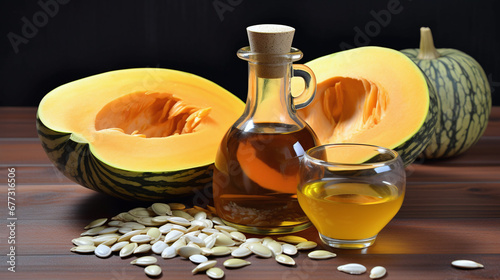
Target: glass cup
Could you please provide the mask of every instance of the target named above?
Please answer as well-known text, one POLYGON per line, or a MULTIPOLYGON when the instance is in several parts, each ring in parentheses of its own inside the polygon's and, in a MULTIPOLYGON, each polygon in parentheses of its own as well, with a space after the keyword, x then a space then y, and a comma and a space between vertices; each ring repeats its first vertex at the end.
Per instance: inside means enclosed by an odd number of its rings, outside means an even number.
POLYGON ((391 149, 365 144, 328 144, 309 149, 301 160, 300 171, 300 182, 298 188, 298 200, 302 209, 318 230, 321 240, 328 245, 336 248, 357 249, 368 247, 374 243, 377 235, 390 221, 399 210, 403 202, 406 182, 404 166, 399 154, 391 149))

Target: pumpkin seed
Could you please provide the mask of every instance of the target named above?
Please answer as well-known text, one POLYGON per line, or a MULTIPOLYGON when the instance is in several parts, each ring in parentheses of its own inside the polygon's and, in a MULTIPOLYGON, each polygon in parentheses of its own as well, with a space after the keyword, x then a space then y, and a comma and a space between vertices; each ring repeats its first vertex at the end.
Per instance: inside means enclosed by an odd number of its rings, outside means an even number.
POLYGON ((173 224, 169 224, 171 223, 167 224, 166 224, 159 227, 159 229, 162 234, 166 234, 172 230, 173 226, 173 224))
POLYGON ((190 256, 189 255, 189 260, 194 263, 198 264, 208 261, 208 258, 206 256, 199 254, 195 254, 190 256))
POLYGON ((289 244, 286 243, 282 245, 283 251, 283 253, 289 255, 293 255, 297 254, 298 250, 296 246, 289 244))
POLYGON ((231 254, 231 249, 226 246, 217 246, 210 249, 212 250, 211 255, 218 256, 223 256, 231 254))
POLYGON ((224 225, 224 223, 221 218, 217 217, 213 217, 212 220, 213 223, 219 225, 224 225))
POLYGON ((109 222, 108 223, 107 225, 111 227, 120 227, 122 226, 124 222, 117 220, 113 220, 109 222))
POLYGON ((135 221, 135 217, 127 212, 123 212, 113 217, 112 220, 118 220, 124 222, 126 222, 135 221))
POLYGON ((337 267, 338 270, 349 274, 362 274, 366 272, 366 267, 360 264, 354 263, 351 263, 343 265, 337 267))
POLYGON ((312 249, 317 247, 317 243, 313 241, 306 241, 304 242, 298 243, 296 246, 298 250, 307 250, 312 249))
POLYGON ((152 247, 150 244, 142 244, 140 245, 134 250, 133 254, 137 254, 146 253, 150 251, 152 247))
POLYGON ((164 203, 153 203, 151 206, 152 211, 156 213, 159 216, 172 215, 172 213, 171 209, 169 205, 164 203))
POLYGON ((336 254, 329 251, 323 250, 317 250, 310 252, 308 255, 309 258, 314 259, 327 259, 336 257, 336 254))
POLYGON ((160 266, 156 265, 149 265, 145 267, 144 271, 146 275, 154 277, 159 276, 162 272, 162 270, 160 266))
POLYGON ((186 208, 186 206, 184 204, 180 203, 168 203, 169 206, 171 210, 182 210, 186 208))
POLYGON ((246 237, 243 233, 236 231, 232 232, 230 234, 233 239, 239 241, 244 242, 246 241, 246 237))
POLYGON ((161 257, 165 259, 173 258, 177 256, 176 249, 175 247, 168 247, 164 249, 161 254, 161 257))
POLYGON ((308 241, 308 240, 302 237, 290 235, 286 236, 278 237, 278 240, 289 243, 294 244, 299 244, 299 243, 308 241))
POLYGON ((102 244, 107 246, 111 246, 116 243, 117 239, 116 237, 111 237, 109 238, 100 244, 102 244))
POLYGON ((262 242, 263 239, 259 238, 249 238, 244 242, 253 243, 258 243, 262 242))
POLYGON ((240 247, 231 252, 231 255, 234 257, 244 257, 248 256, 253 253, 252 252, 251 250, 245 247, 240 247))
POLYGON ((215 266, 217 262, 218 261, 212 260, 204 262, 201 263, 192 270, 192 274, 195 274, 199 272, 205 271, 215 266))
POLYGON ((158 241, 152 245, 152 251, 157 254, 161 254, 167 247, 170 247, 163 241, 158 241))
POLYGON ((272 252, 274 256, 275 256, 279 255, 283 253, 283 250, 282 245, 277 242, 273 240, 268 242, 267 243, 266 247, 270 249, 272 252))
POLYGON ((192 242, 197 245, 201 247, 202 245, 203 247, 205 246, 205 242, 200 238, 194 235, 190 235, 186 234, 185 236, 187 241, 190 242, 192 242))
POLYGON ((182 232, 185 233, 187 232, 187 228, 181 225, 173 224, 172 225, 172 230, 177 230, 182 232))
POLYGON ((281 264, 288 265, 292 266, 295 265, 295 260, 289 256, 284 254, 280 254, 281 255, 277 255, 275 258, 276 261, 281 264))
POLYGON ((123 241, 127 241, 130 240, 131 237, 137 235, 141 234, 142 230, 135 230, 131 231, 125 234, 120 237, 119 237, 117 241, 119 242, 123 241))
POLYGON ((130 213, 131 215, 139 218, 140 217, 148 217, 152 216, 150 212, 145 208, 141 207, 137 207, 137 208, 132 209, 128 211, 129 215, 130 213))
POLYGON ((207 237, 206 237, 204 241, 205 245, 205 247, 209 249, 213 248, 216 242, 217 236, 218 235, 211 235, 207 237))
POLYGON ((171 216, 155 216, 157 217, 152 217, 152 221, 156 223, 164 224, 168 222, 168 218, 171 216))
POLYGON ((162 234, 158 228, 153 228, 155 227, 151 228, 147 231, 146 235, 150 236, 152 240, 158 240, 161 236, 162 234))
POLYGON ((171 230, 170 233, 169 231, 165 237, 164 242, 167 243, 173 242, 179 239, 184 233, 180 231, 176 230, 171 230))
POLYGON ((214 268, 211 268, 206 271, 206 275, 211 278, 214 279, 222 279, 224 276, 224 271, 221 269, 217 267, 212 267, 214 268))
POLYGON ((93 236, 98 235, 100 231, 104 230, 107 227, 105 226, 99 226, 97 227, 91 228, 80 234, 80 236, 93 236))
POLYGON ((219 230, 208 227, 206 227, 201 230, 203 233, 210 234, 218 233, 220 232, 219 230))
POLYGON ((203 247, 201 248, 202 252, 202 255, 206 256, 210 256, 212 253, 213 252, 212 249, 206 248, 207 247, 203 247))
POLYGON ((179 210, 175 210, 173 211, 172 212, 172 216, 176 217, 180 217, 185 219, 189 221, 193 221, 194 219, 195 218, 186 212, 179 210))
POLYGON ((228 268, 238 268, 249 265, 252 263, 250 262, 242 259, 236 258, 231 258, 233 259, 228 259, 225 261, 224 261, 223 265, 228 268))
POLYGON ((119 253, 119 256, 123 258, 131 255, 137 247, 139 245, 136 243, 129 243, 122 248, 119 253))
POLYGON ((94 245, 94 241, 90 238, 86 238, 80 237, 81 238, 76 238, 72 240, 72 243, 77 246, 86 245, 94 245))
POLYGON ((190 226, 191 224, 191 222, 186 219, 182 217, 169 217, 168 221, 172 223, 177 224, 183 226, 190 226))
POLYGON ((263 244, 261 245, 267 246, 268 243, 272 241, 273 241, 275 240, 269 237, 264 237, 261 242, 263 244))
POLYGON ((484 268, 484 265, 481 264, 474 261, 468 260, 456 260, 452 262, 452 265, 456 267, 469 269, 484 268))
POLYGON ((131 236, 130 241, 133 242, 140 243, 144 243, 148 242, 152 240, 151 236, 142 234, 137 235, 131 236))
POLYGON ((172 247, 176 249, 176 250, 181 247, 186 246, 186 243, 184 238, 182 237, 180 238, 176 241, 173 243, 172 243, 170 247, 172 247))
POLYGON ((386 273, 386 269, 384 267, 380 266, 376 266, 372 268, 370 272, 370 276, 368 276, 372 279, 378 279, 383 277, 386 273))
POLYGON ((128 227, 120 227, 118 231, 119 233, 124 234, 128 233, 129 232, 133 231, 133 229, 128 227))
POLYGON ((249 248, 253 253, 259 256, 264 258, 268 258, 272 257, 272 251, 268 248, 259 243, 253 243, 249 248))
POLYGON ((160 226, 166 223, 166 221, 164 222, 155 222, 153 219, 153 217, 141 217, 137 219, 137 222, 143 225, 148 226, 160 226))
POLYGON ((217 225, 213 227, 216 229, 221 230, 222 230, 226 231, 230 233, 231 232, 236 232, 237 230, 236 228, 229 226, 219 225, 217 225))
POLYGON ((157 261, 156 257, 152 256, 145 256, 138 258, 130 262, 132 264, 138 265, 141 266, 146 266, 151 265, 157 263, 157 261))
POLYGON ((135 222, 127 222, 123 223, 121 227, 131 228, 131 229, 135 230, 144 229, 145 227, 145 225, 139 223, 134 221, 135 222))
POLYGON ((123 241, 121 242, 116 243, 111 247, 111 251, 114 252, 119 251, 124 247, 130 243, 127 241, 123 241))
POLYGON ((203 211, 199 211, 201 212, 197 212, 194 216, 194 219, 197 220, 203 220, 207 218, 207 213, 203 211))
POLYGON ((105 228, 98 232, 99 235, 114 233, 116 233, 119 229, 119 227, 109 227, 105 228))
POLYGON ((95 251, 96 247, 97 246, 91 245, 81 245, 74 247, 70 249, 70 251, 80 253, 93 253, 95 251))
POLYGON ((235 244, 235 242, 229 237, 222 233, 214 234, 214 235, 218 235, 216 237, 215 243, 215 246, 234 246, 235 244))
POLYGON ((97 246, 94 252, 96 256, 100 257, 101 258, 105 258, 110 256, 112 252, 110 247, 107 246, 103 244, 101 244, 97 246))
POLYGON ((186 258, 187 260, 191 255, 200 254, 201 254, 201 249, 197 247, 188 246, 184 246, 177 249, 177 254, 178 254, 182 257, 186 258))
POLYGON ((88 229, 104 225, 107 221, 109 219, 105 218, 99 218, 101 219, 97 219, 91 222, 86 226, 83 228, 87 230, 88 229))

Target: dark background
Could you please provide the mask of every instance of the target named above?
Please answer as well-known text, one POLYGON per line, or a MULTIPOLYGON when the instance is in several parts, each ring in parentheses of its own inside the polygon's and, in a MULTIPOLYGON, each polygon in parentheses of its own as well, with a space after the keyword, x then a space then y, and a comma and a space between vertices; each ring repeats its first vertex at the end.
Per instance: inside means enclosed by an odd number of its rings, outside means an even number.
POLYGON ((245 101, 247 85, 247 64, 236 57, 236 50, 248 44, 245 27, 261 23, 281 23, 297 28, 293 45, 304 52, 304 58, 298 63, 304 63, 315 58, 341 50, 342 45, 356 46, 373 45, 389 47, 397 50, 418 47, 420 26, 429 26, 432 30, 436 47, 459 49, 474 57, 483 67, 490 80, 494 105, 500 105, 500 18, 500 0, 437 0, 433 1, 413 0, 353 0, 343 1, 211 0, 134 1, 130 0, 50 0, 30 1, 2 1, 0 9, 0 106, 37 106, 43 96, 55 87, 77 79, 107 71, 125 68, 146 67, 170 68, 193 73, 214 81, 245 101), (376 15, 388 14, 388 4, 397 6, 398 12, 394 13, 381 24, 376 21, 376 15), (363 40, 356 30, 363 30, 367 27, 372 28, 363 40))

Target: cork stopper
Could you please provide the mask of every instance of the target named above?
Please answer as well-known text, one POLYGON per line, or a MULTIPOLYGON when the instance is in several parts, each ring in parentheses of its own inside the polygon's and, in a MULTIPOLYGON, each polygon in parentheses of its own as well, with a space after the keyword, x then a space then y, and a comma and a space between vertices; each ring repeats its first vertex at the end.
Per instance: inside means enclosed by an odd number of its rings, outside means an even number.
POLYGON ((274 24, 261 24, 247 27, 247 32, 251 51, 258 54, 258 63, 262 63, 257 66, 257 74, 259 77, 270 78, 279 78, 284 76, 286 72, 286 63, 289 63, 282 55, 289 53, 291 48, 295 29, 289 26, 274 24))

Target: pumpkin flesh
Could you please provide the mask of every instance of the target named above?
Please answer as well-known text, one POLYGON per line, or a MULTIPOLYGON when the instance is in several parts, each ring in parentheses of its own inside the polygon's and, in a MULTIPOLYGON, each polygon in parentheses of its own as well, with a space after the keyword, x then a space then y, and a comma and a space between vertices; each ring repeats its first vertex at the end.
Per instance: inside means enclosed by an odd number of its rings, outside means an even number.
POLYGON ((314 129, 321 144, 332 143, 365 143, 394 149, 404 143, 420 130, 427 118, 429 107, 429 89, 425 77, 416 65, 406 57, 397 51, 378 47, 364 47, 326 56, 306 63, 314 72, 318 83, 316 97, 310 105, 298 111, 300 116, 314 129))

